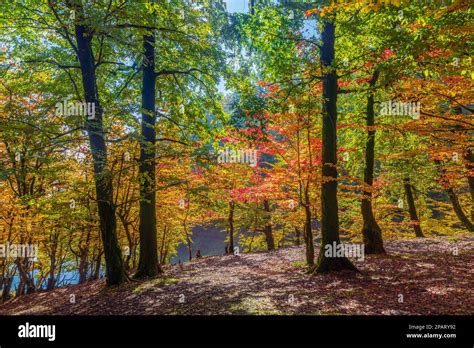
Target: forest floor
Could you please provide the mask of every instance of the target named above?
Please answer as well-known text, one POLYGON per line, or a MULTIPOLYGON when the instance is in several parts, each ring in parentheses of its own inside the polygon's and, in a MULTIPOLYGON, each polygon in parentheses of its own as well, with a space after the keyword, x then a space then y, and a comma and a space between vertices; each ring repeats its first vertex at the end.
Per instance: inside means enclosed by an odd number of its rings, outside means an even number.
POLYGON ((289 247, 274 251, 225 256, 204 257, 181 266, 167 266, 165 276, 138 282, 134 281, 122 286, 108 289, 103 279, 82 284, 63 287, 50 292, 41 292, 20 297, 0 305, 0 315, 20 315, 43 314, 78 315, 106 314, 129 315, 181 314, 194 315, 239 314, 306 314, 323 315, 346 314, 410 315, 425 314, 474 314, 474 237, 470 235, 459 239, 442 237, 419 239, 390 240, 385 242, 387 255, 381 256, 366 255, 364 261, 354 262, 362 273, 358 274, 343 272, 326 275, 309 275, 304 272, 304 247, 289 247), (453 252, 455 247, 458 251, 456 256, 453 252), (71 301, 75 296, 75 304, 71 301))

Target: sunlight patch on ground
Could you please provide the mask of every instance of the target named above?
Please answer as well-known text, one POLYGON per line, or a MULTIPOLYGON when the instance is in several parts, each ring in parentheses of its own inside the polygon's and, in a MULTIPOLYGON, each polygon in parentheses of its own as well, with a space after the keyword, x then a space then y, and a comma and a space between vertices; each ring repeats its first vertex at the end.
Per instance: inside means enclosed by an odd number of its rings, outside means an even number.
POLYGON ((438 286, 433 286, 435 287, 430 287, 426 288, 426 291, 433 294, 438 295, 445 295, 449 293, 447 292, 451 292, 456 289, 438 286))
POLYGON ((241 313, 244 312, 247 314, 262 315, 282 314, 275 308, 270 298, 261 298, 249 297, 244 299, 238 304, 232 305, 230 309, 232 313, 233 312, 241 313))
POLYGON ((34 314, 38 312, 43 312, 49 310, 50 308, 46 306, 42 305, 38 305, 34 306, 24 310, 21 310, 15 313, 15 315, 25 315, 34 314))
POLYGON ((159 291, 162 289, 156 288, 157 285, 162 284, 173 284, 178 282, 179 280, 175 278, 158 278, 153 280, 152 280, 139 285, 135 288, 134 288, 133 292, 141 292, 147 290, 153 289, 155 291, 159 291))
POLYGON ((431 268, 431 269, 435 268, 435 265, 430 263, 417 262, 416 265, 416 266, 426 268, 431 268))

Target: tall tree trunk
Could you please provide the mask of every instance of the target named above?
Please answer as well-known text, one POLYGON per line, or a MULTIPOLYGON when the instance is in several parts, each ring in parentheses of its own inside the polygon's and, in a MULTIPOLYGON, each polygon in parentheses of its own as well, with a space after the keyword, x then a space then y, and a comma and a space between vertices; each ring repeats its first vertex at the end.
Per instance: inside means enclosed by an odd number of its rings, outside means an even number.
MULTIPOLYGON (((96 87, 96 75, 94 59, 92 48, 92 29, 82 24, 76 24, 75 29, 75 34, 78 50, 78 57, 81 69, 83 90, 86 103, 90 103, 95 106, 95 117, 92 119, 87 118, 86 124, 94 166, 94 175, 100 225, 101 237, 103 245, 106 264, 106 269, 107 285, 115 285, 127 281, 128 277, 124 269, 121 252, 117 238, 115 208, 113 204, 113 197, 112 176, 107 166, 107 152, 105 140, 105 135, 103 127, 103 111, 99 101, 98 94, 96 87)), ((75 7, 76 13, 79 13, 78 19, 78 23, 83 22, 82 9, 79 5, 75 7)))
POLYGON ((229 230, 229 246, 228 253, 233 255, 234 251, 234 212, 235 204, 232 200, 229 203, 229 214, 228 218, 229 230))
POLYGON ((29 294, 35 292, 36 288, 35 287, 34 281, 30 276, 27 271, 28 267, 28 261, 27 259, 23 259, 17 258, 16 260, 17 268, 19 272, 20 278, 20 284, 18 288, 17 295, 17 297, 24 294, 25 290, 25 286, 26 288, 26 293, 29 294))
POLYGON ((94 267, 95 265, 95 267, 91 275, 91 280, 96 280, 100 278, 101 262, 102 257, 102 253, 103 252, 99 251, 95 261, 96 261, 94 267))
POLYGON ((25 287, 25 283, 24 281, 20 276, 20 279, 16 290, 15 297, 19 297, 23 295, 24 295, 25 291, 24 292, 25 287))
POLYGON ((54 233, 52 237, 50 261, 50 265, 49 276, 47 283, 46 290, 49 291, 53 290, 55 286, 56 282, 55 274, 56 270, 56 260, 57 252, 58 240, 59 236, 58 233, 54 233))
MULTIPOLYGON (((162 241, 160 247, 160 264, 164 264, 166 259, 165 256, 165 246, 167 242, 167 234, 168 228, 166 224, 163 229, 163 236, 162 241)), ((178 261, 181 262, 181 260, 178 261)))
POLYGON ((445 167, 444 169, 440 160, 434 160, 435 163, 441 178, 442 184, 445 189, 452 204, 454 212, 455 212, 458 218, 468 231, 474 232, 474 226, 464 212, 459 201, 458 197, 455 192, 452 186, 444 179, 446 172, 445 167))
POLYGON ((458 198, 452 187, 448 187, 446 190, 452 204, 454 210, 458 218, 468 231, 473 232, 474 232, 474 226, 464 212, 462 208, 458 198))
POLYGON ((135 278, 152 277, 162 272, 158 258, 156 220, 156 190, 155 167, 155 144, 156 140, 155 133, 155 82, 156 78, 155 71, 155 50, 154 52, 155 39, 154 35, 143 35, 143 47, 145 55, 143 66, 142 97, 142 112, 141 133, 142 137, 140 145, 141 149, 139 170, 140 188, 140 222, 139 226, 140 244, 140 251, 138 268, 135 278))
POLYGON ((412 222, 416 237, 424 237, 420 224, 417 213, 415 203, 409 178, 405 178, 404 181, 404 187, 408 205, 411 222, 412 222))
MULTIPOLYGON (((375 138, 376 132, 374 127, 375 123, 374 102, 374 97, 373 93, 370 93, 367 100, 366 121, 367 131, 367 135, 365 157, 364 180, 364 185, 363 196, 361 204, 361 211, 363 219, 363 226, 362 231, 365 250, 365 253, 370 254, 381 254, 385 253, 382 237, 382 232, 374 216, 372 205, 372 190, 374 174, 375 156, 375 138)), ((379 70, 376 69, 370 82, 371 89, 373 88, 378 80, 379 70)))
POLYGON ((250 7, 250 11, 251 15, 254 15, 255 11, 255 0, 250 0, 249 7, 250 7))
POLYGON ((79 280, 78 283, 80 284, 84 283, 87 279, 87 270, 88 266, 87 259, 87 252, 83 251, 82 251, 80 255, 80 259, 78 269, 79 276, 79 280))
POLYGON ((133 270, 133 266, 129 263, 131 263, 132 255, 134 252, 134 245, 132 237, 132 233, 130 230, 130 224, 126 219, 125 215, 119 214, 118 216, 121 221, 127 239, 128 245, 128 252, 124 260, 124 266, 127 271, 133 270))
POLYGON ((265 217, 266 223, 264 228, 264 232, 268 251, 275 250, 275 246, 273 234, 272 235, 271 213, 270 206, 268 200, 264 200, 263 205, 264 203, 265 217))
POLYGON ((13 282, 13 277, 7 277, 3 279, 2 280, 3 284, 3 288, 1 298, 3 302, 5 302, 9 300, 11 296, 10 292, 11 290, 11 286, 13 282))
POLYGON ((298 227, 294 227, 295 231, 296 240, 296 244, 298 247, 301 243, 300 236, 300 229, 298 227))
POLYGON ((188 249, 188 253, 189 261, 192 261, 193 256, 192 243, 192 242, 187 229, 186 224, 183 225, 186 238, 187 247, 188 249))
POLYGON ((87 229, 86 239, 85 242, 85 246, 83 246, 79 245, 79 264, 78 268, 79 276, 79 284, 80 284, 84 283, 87 279, 87 275, 89 264, 88 258, 89 254, 90 246, 90 241, 91 233, 90 229, 87 229))
POLYGON ((467 149, 464 157, 466 161, 466 168, 468 172, 468 182, 470 191, 471 201, 471 213, 470 211, 472 225, 473 223, 474 225, 474 146, 467 149))
POLYGON ((312 229, 311 224, 311 212, 309 204, 309 202, 305 202, 307 203, 304 205, 305 211, 305 219, 304 232, 305 250, 306 264, 311 267, 314 266, 314 246, 312 229))
POLYGON ((336 128, 337 122, 337 75, 333 65, 335 54, 335 26, 331 19, 324 17, 323 22, 321 57, 321 64, 323 71, 323 115, 322 138, 322 160, 323 164, 322 171, 323 179, 321 193, 321 230, 322 240, 318 259, 318 263, 314 270, 315 272, 322 273, 346 269, 353 270, 357 270, 353 264, 345 257, 326 257, 325 252, 327 246, 340 245, 337 191, 337 132, 336 128))

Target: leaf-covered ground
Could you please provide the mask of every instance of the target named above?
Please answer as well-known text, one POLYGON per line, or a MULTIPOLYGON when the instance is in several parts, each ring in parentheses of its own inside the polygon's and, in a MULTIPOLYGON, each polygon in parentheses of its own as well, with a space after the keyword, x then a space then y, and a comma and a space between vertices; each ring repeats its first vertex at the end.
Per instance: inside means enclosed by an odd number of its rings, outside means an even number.
POLYGON ((182 267, 169 266, 164 277, 139 282, 135 281, 117 288, 106 289, 104 280, 69 286, 52 291, 33 294, 14 299, 0 306, 0 314, 62 314, 66 315, 83 314, 297 314, 327 315, 332 314, 474 314, 474 236, 458 240, 442 238, 410 239, 386 241, 387 256, 366 256, 364 262, 355 262, 362 273, 356 274, 341 272, 337 274, 309 276, 303 269, 304 248, 300 247, 289 247, 277 251, 225 256, 206 257, 186 264, 182 267))

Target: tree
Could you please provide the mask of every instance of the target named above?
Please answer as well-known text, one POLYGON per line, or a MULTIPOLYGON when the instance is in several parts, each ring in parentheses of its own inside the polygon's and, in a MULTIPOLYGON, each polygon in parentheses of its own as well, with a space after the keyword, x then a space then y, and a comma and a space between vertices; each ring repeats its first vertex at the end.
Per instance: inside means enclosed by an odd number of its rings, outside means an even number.
POLYGON ((325 256, 326 246, 340 245, 339 230, 339 217, 337 195, 337 98, 338 91, 337 76, 334 66, 335 50, 335 26, 333 18, 324 18, 322 21, 322 42, 320 59, 323 76, 323 89, 322 93, 323 103, 322 156, 322 175, 323 179, 321 187, 321 232, 322 238, 318 261, 314 271, 320 273, 343 270, 343 269, 356 270, 355 266, 345 257, 332 258, 325 256))
MULTIPOLYGON (((381 230, 374 216, 372 205, 372 193, 375 159, 375 136, 376 134, 375 127, 374 95, 372 91, 367 98, 366 124, 367 128, 367 137, 365 155, 364 182, 364 188, 361 209, 363 220, 363 226, 362 231, 365 248, 365 252, 368 254, 376 254, 385 253, 383 245, 382 234, 381 230)), ((370 82, 370 86, 373 88, 377 82, 379 74, 379 70, 375 70, 370 82)))
POLYGON ((139 227, 140 237, 140 255, 138 269, 134 277, 152 277, 163 272, 158 261, 156 221, 156 197, 155 192, 156 188, 155 167, 155 145, 156 141, 155 126, 155 94, 156 75, 155 70, 155 36, 152 34, 143 36, 143 48, 144 52, 143 71, 142 94, 142 113, 141 134, 143 138, 140 143, 141 150, 140 155, 139 175, 140 183, 140 223, 139 227))
MULTIPOLYGON (((116 230, 117 226, 115 211, 112 194, 113 192, 112 175, 107 167, 107 150, 105 140, 105 134, 102 121, 103 117, 103 110, 100 104, 99 95, 97 90, 96 63, 93 51, 92 44, 94 29, 87 25, 88 21, 81 3, 73 3, 70 8, 77 15, 74 25, 74 30, 77 47, 75 49, 80 65, 84 98, 85 102, 95 106, 96 114, 94 118, 87 117, 86 126, 89 136, 89 143, 94 162, 94 170, 98 211, 100 219, 100 226, 107 272, 107 284, 114 285, 125 282, 128 278, 123 265, 121 250, 118 244, 117 234, 116 230)), ((54 4, 51 8, 54 12, 54 4)))

